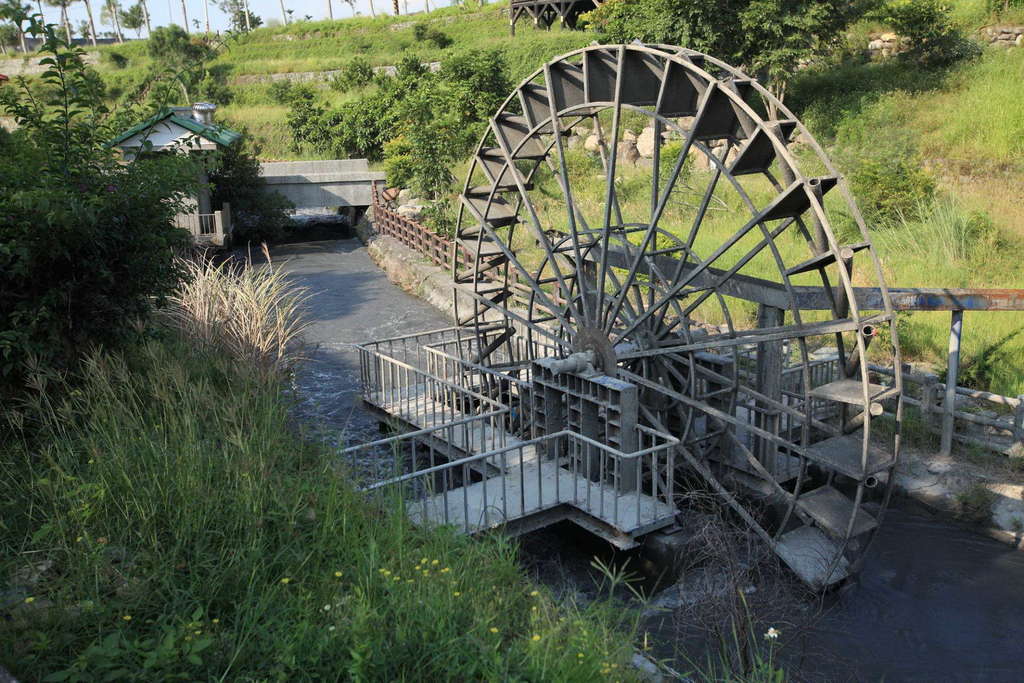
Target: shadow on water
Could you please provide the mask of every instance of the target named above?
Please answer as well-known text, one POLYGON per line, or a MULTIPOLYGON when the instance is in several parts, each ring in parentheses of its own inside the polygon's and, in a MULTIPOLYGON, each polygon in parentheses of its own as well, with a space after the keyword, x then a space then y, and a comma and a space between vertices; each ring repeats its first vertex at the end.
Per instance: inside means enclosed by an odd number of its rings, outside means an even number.
POLYGON ((839 593, 807 637, 807 645, 827 655, 817 668, 805 666, 810 680, 897 681, 1021 681, 1024 673, 1024 554, 996 541, 907 505, 888 512, 858 581, 839 593))

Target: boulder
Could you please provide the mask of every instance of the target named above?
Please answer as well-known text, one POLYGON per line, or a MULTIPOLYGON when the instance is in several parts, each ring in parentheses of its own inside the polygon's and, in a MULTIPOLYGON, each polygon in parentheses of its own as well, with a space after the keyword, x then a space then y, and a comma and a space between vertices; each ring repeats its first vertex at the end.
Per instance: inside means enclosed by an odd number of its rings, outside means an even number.
POLYGON ((887 42, 893 42, 897 41, 899 37, 896 33, 888 32, 889 33, 884 33, 880 36, 880 40, 887 42))
POLYGON ((404 188, 399 191, 397 196, 397 200, 400 204, 404 204, 409 202, 412 197, 412 191, 408 188, 404 188))
POLYGON ((1014 43, 1016 47, 1024 47, 1024 32, 1023 32, 1017 36, 1014 43))
POLYGON ((621 141, 618 146, 617 154, 620 161, 627 162, 633 165, 640 157, 636 144, 632 141, 621 141))
POLYGON ((621 134, 621 140, 625 142, 637 142, 637 135, 631 131, 627 130, 621 134))
POLYGON ((599 136, 595 134, 591 134, 584 140, 584 149, 593 153, 598 153, 601 148, 601 142, 599 136))
POLYGON ((401 216, 412 221, 418 221, 422 216, 424 206, 414 205, 402 205, 397 209, 397 213, 401 216))
POLYGON ((655 132, 653 127, 646 127, 638 137, 636 143, 637 150, 641 157, 648 158, 652 158, 654 153, 655 141, 655 132))
POLYGON ((689 155, 692 159, 695 169, 705 171, 710 170, 711 164, 707 156, 700 150, 695 147, 690 147, 689 155))
POLYGON ((578 135, 570 135, 567 140, 566 145, 567 149, 576 149, 584 146, 584 138, 578 135))

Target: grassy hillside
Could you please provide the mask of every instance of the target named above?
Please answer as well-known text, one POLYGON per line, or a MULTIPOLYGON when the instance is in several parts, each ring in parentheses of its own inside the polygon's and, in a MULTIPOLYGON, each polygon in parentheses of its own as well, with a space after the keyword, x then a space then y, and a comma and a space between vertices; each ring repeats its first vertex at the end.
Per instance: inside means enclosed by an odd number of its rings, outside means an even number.
MULTIPOLYGON (((1024 51, 987 48, 979 58, 948 69, 924 70, 898 60, 875 63, 843 57, 798 74, 788 89, 787 101, 827 147, 843 172, 854 173, 867 162, 919 171, 936 189, 911 217, 876 225, 876 242, 886 262, 889 283, 894 286, 1024 287, 1024 274, 1020 265, 1024 233, 1024 110, 1019 87, 1024 80, 1024 51)), ((247 128, 262 143, 264 157, 277 160, 311 156, 294 152, 286 120, 288 106, 275 102, 268 82, 251 82, 253 76, 344 68, 357 55, 373 65, 395 64, 408 55, 422 62, 439 61, 466 48, 500 49, 516 81, 553 56, 590 43, 595 35, 584 31, 537 30, 524 21, 512 38, 501 4, 472 9, 446 8, 414 17, 357 18, 330 22, 298 22, 288 26, 261 29, 230 41, 212 65, 229 83, 231 101, 220 113, 227 124, 247 128), (414 25, 425 22, 453 40, 447 48, 415 37, 414 25)), ((967 317, 966 349, 974 381, 1005 393, 1024 393, 1024 315, 976 313, 967 317)), ((945 354, 947 314, 916 314, 903 326, 907 349, 913 359, 941 362, 945 354)), ((129 58, 129 67, 117 70, 106 60, 101 70, 110 84, 128 83, 147 68, 144 42, 113 48, 129 58)), ((953 18, 968 34, 989 23, 986 0, 959 0, 953 4, 953 18)), ((318 101, 329 109, 353 97, 371 94, 374 86, 342 93, 321 80, 313 84, 318 101)), ((870 33, 887 28, 865 21, 851 30, 845 55, 864 49, 870 33)), ((868 188, 882 192, 898 192, 901 178, 893 176, 877 181, 895 186, 868 188)), ((1024 15, 1005 17, 1005 23, 1024 23, 1024 15)), ((860 197, 864 205, 873 199, 870 192, 860 197)))

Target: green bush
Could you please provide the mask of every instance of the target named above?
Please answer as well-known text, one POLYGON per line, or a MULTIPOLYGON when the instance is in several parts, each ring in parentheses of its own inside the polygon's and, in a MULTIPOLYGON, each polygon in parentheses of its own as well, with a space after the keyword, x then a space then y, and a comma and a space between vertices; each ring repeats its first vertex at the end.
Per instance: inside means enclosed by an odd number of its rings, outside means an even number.
POLYGON ((47 27, 42 51, 54 60, 39 79, 60 96, 60 106, 48 107, 21 86, 0 88, 0 104, 20 126, 13 134, 0 137, 0 299, 0 397, 21 391, 27 363, 71 369, 85 350, 94 345, 119 347, 134 338, 135 322, 145 317, 176 285, 178 274, 169 257, 171 250, 188 242, 186 234, 173 226, 173 219, 197 180, 196 168, 186 154, 142 155, 132 163, 122 163, 117 151, 106 144, 115 134, 108 124, 102 90, 84 66, 80 50, 67 46, 47 27))
POLYGON ((276 104, 287 105, 291 104, 297 100, 304 99, 312 99, 316 96, 311 86, 304 83, 295 83, 286 79, 274 81, 267 87, 267 93, 270 99, 276 104))
POLYGON ((903 58, 912 60, 929 67, 943 67, 965 59, 976 57, 981 51, 977 43, 967 38, 951 19, 949 7, 936 0, 895 0, 884 7, 878 16, 880 20, 891 26, 896 33, 911 40, 910 49, 902 54, 903 58))
POLYGON ((115 69, 123 69, 127 67, 129 63, 129 58, 118 52, 111 50, 101 52, 101 63, 108 65, 115 69))
POLYGON ((374 80, 375 73, 371 65, 365 58, 357 56, 340 69, 340 73, 334 76, 329 83, 332 89, 342 92, 367 86, 374 80))
POLYGON ((419 42, 428 42, 433 43, 438 49, 443 49, 451 45, 453 41, 449 36, 440 30, 423 23, 416 23, 413 28, 414 38, 419 42))
POLYGON ((409 187, 415 175, 414 146, 404 135, 400 135, 385 143, 383 147, 384 159, 384 168, 388 184, 397 187, 409 187))
POLYGON ((920 160, 915 158, 892 157, 886 154, 879 157, 863 158, 856 163, 848 176, 853 193, 867 218, 874 223, 892 223, 904 218, 914 219, 920 215, 920 211, 934 195, 936 183, 932 175, 921 168, 920 160))

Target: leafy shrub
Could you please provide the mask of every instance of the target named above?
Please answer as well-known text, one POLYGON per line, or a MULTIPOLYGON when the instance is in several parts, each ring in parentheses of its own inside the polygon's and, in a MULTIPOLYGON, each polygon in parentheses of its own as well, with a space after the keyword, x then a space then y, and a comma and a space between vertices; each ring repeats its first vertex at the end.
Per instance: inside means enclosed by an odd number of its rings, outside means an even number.
POLYGON ((949 7, 936 0, 895 0, 882 9, 878 18, 892 27, 895 32, 911 41, 910 49, 900 56, 930 67, 943 67, 964 59, 973 58, 980 54, 980 47, 964 35, 951 19, 949 7))
POLYGON ((446 34, 440 30, 423 23, 416 23, 413 28, 413 34, 415 39, 419 42, 432 42, 438 49, 443 49, 452 44, 453 40, 446 34))
POLYGON ((59 106, 47 107, 23 88, 3 87, 0 100, 8 115, 18 120, 19 129, 3 137, 0 158, 0 315, 0 394, 18 389, 29 357, 46 367, 71 368, 91 345, 119 346, 133 337, 134 322, 146 316, 176 285, 179 274, 167 256, 172 248, 186 244, 187 235, 173 226, 173 218, 195 184, 196 170, 188 155, 144 155, 127 164, 106 144, 113 136, 106 117, 103 95, 81 60, 82 51, 65 45, 51 28, 35 27, 35 33, 46 32, 42 50, 54 59, 40 79, 61 96, 59 106))
POLYGON ((596 9, 581 15, 582 24, 599 32, 604 42, 628 43, 635 39, 645 42, 674 44, 678 42, 679 27, 675 11, 670 0, 613 0, 600 4, 596 9))
POLYGON ((330 84, 332 89, 342 92, 367 86, 373 81, 375 73, 369 62, 363 57, 357 56, 340 69, 340 73, 332 78, 330 84))
POLYGON ((271 83, 268 87, 267 91, 268 95, 273 102, 283 105, 288 105, 300 99, 312 99, 315 95, 312 87, 304 83, 294 83, 289 80, 278 80, 271 83))
POLYGON ((441 235, 454 238, 457 224, 457 213, 451 201, 447 196, 426 204, 423 210, 423 222, 435 232, 441 235))
POLYGON ((111 50, 101 53, 101 62, 115 69, 125 69, 129 63, 129 58, 121 53, 111 50))
POLYGON ((412 143, 402 134, 385 143, 383 147, 384 161, 384 168, 388 183, 393 186, 408 187, 411 183, 415 174, 414 155, 415 149, 412 143))
POLYGON ((898 158, 884 155, 879 157, 861 159, 854 167, 848 178, 854 194, 867 217, 874 222, 895 222, 903 218, 917 218, 920 214, 920 210, 934 194, 936 183, 931 174, 921 168, 919 161, 914 158, 898 158))

